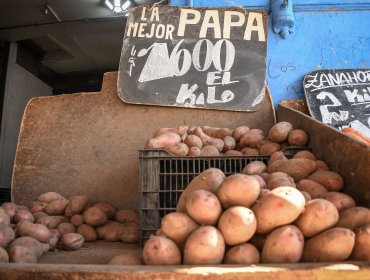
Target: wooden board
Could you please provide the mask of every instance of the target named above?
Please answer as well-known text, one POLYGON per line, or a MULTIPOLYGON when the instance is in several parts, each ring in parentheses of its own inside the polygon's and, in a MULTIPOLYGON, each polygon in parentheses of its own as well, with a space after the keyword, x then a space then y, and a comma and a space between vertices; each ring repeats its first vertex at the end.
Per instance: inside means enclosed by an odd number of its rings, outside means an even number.
POLYGON ((248 111, 257 110, 263 104, 266 70, 267 28, 267 13, 262 11, 228 8, 210 8, 176 7, 164 5, 152 7, 142 6, 131 9, 127 21, 119 68, 118 92, 121 99, 126 102, 137 104, 149 104, 165 106, 192 107, 223 110, 248 111))
POLYGON ((117 95, 117 73, 107 73, 104 77, 101 93, 81 93, 77 94, 35 98, 30 101, 25 110, 22 122, 16 155, 12 183, 12 199, 17 203, 27 205, 40 194, 49 191, 56 191, 68 196, 74 194, 87 194, 92 202, 101 201, 107 201, 120 208, 137 208, 139 197, 139 169, 138 150, 144 147, 146 140, 150 138, 156 129, 163 127, 171 127, 185 124, 192 125, 206 125, 232 128, 243 125, 262 128, 266 133, 275 121, 275 116, 270 95, 267 91, 262 108, 254 113, 181 108, 138 105, 133 105, 122 102, 117 95))
POLYGON ((370 69, 332 69, 330 70, 319 70, 306 74, 304 78, 304 89, 309 111, 314 118, 322 122, 333 126, 339 129, 350 127, 357 129, 369 137, 370 137, 370 69))

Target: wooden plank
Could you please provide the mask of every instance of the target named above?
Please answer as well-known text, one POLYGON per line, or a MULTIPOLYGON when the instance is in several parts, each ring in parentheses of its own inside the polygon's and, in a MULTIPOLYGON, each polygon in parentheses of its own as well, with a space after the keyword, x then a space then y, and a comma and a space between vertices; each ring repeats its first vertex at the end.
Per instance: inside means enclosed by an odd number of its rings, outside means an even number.
POLYGON ((270 95, 266 90, 266 97, 260 110, 252 113, 227 111, 139 105, 133 105, 122 102, 117 95, 117 73, 107 73, 104 77, 101 93, 85 93, 35 98, 30 101, 25 110, 22 122, 15 161, 12 183, 12 200, 17 203, 27 205, 40 194, 49 191, 57 191, 66 196, 74 194, 86 194, 92 202, 101 201, 107 201, 119 208, 137 208, 139 197, 139 171, 138 150, 144 147, 144 143, 149 139, 157 128, 177 126, 185 124, 192 125, 206 125, 232 128, 243 125, 262 128, 266 133, 275 121, 275 115, 270 95))

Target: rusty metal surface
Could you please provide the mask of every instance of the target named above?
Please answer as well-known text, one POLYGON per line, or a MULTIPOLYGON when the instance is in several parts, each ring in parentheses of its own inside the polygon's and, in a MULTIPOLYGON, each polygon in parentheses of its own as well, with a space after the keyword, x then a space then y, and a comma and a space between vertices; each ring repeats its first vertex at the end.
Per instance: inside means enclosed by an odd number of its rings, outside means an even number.
POLYGON ((15 161, 12 184, 12 199, 17 203, 27 205, 40 194, 49 191, 57 191, 66 196, 74 194, 87 194, 92 202, 99 201, 107 201, 120 208, 137 208, 139 195, 139 174, 138 151, 151 136, 157 128, 176 126, 185 124, 192 125, 206 125, 232 128, 243 125, 261 128, 266 131, 275 123, 275 115, 268 91, 262 108, 258 111, 252 113, 163 107, 127 104, 121 101, 117 94, 117 73, 106 73, 104 79, 101 93, 82 93, 76 94, 34 98, 28 104, 23 117, 15 161))
POLYGON ((356 141, 346 135, 335 128, 324 124, 296 110, 280 104, 278 110, 279 121, 285 120, 291 122, 294 127, 303 129, 310 134, 309 145, 313 149, 313 153, 320 159, 324 160, 329 166, 333 170, 341 174, 344 179, 344 191, 355 199, 358 204, 363 206, 370 207, 370 147, 356 141))

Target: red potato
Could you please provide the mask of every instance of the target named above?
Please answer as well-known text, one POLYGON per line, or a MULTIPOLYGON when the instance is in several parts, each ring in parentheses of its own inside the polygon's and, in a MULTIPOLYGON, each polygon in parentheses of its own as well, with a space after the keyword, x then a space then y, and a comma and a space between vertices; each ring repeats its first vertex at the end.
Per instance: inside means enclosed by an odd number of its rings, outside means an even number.
MULTIPOLYGON (((0 208, 0 227, 8 226, 10 223, 10 218, 6 212, 3 208, 0 208)), ((31 215, 32 217, 32 214, 31 215)))
POLYGON ((59 224, 64 222, 68 222, 68 218, 67 218, 63 216, 41 216, 43 217, 39 217, 36 221, 37 224, 41 224, 45 225, 48 229, 56 228, 59 224))
POLYGON ((183 263, 187 265, 202 265, 221 264, 224 256, 225 249, 225 245, 224 240, 221 233, 214 227, 210 226, 200 226, 199 228, 192 232, 186 242, 184 250, 184 258, 183 263))
POLYGON ((109 203, 105 203, 101 202, 100 203, 96 203, 92 205, 92 207, 96 207, 100 209, 108 218, 109 219, 113 218, 115 215, 117 211, 117 208, 109 203))
POLYGON ((59 242, 60 238, 60 234, 58 230, 56 229, 50 229, 50 237, 48 242, 50 249, 50 250, 54 250, 59 242))
POLYGON ((32 237, 27 236, 23 236, 23 237, 16 238, 16 239, 12 241, 9 245, 9 249, 10 249, 15 246, 19 246, 28 248, 33 252, 34 252, 37 258, 41 257, 44 252, 41 244, 39 241, 32 237))
POLYGON ((258 156, 259 154, 259 150, 254 148, 246 147, 244 147, 241 151, 243 155, 248 156, 258 156))
POLYGON ((301 259, 304 247, 304 237, 300 230, 296 226, 292 225, 286 225, 281 227, 280 227, 270 233, 265 241, 264 245, 262 250, 261 257, 263 263, 297 263, 301 259))
POLYGON ((318 183, 312 180, 308 179, 302 179, 304 180, 300 180, 297 184, 297 189, 301 190, 299 191, 304 191, 310 194, 310 195, 313 199, 318 198, 319 198, 324 194, 328 192, 328 191, 325 187, 318 183))
POLYGON ((11 221, 13 221, 13 217, 15 214, 17 210, 17 206, 13 203, 10 202, 6 202, 2 204, 1 207, 9 217, 11 221))
POLYGON ((96 207, 92 207, 90 208, 89 208, 83 213, 84 221, 87 224, 91 226, 99 226, 103 225, 107 222, 108 218, 107 216, 100 208, 96 207))
POLYGON ((159 236, 151 236, 144 246, 143 251, 143 259, 145 264, 150 265, 177 265, 181 264, 181 253, 179 249, 175 243, 171 240, 165 237, 159 236))
POLYGON ((137 211, 130 209, 120 209, 122 210, 118 210, 115 215, 115 220, 123 224, 131 223, 135 223, 138 224, 139 222, 139 216, 137 212, 137 211))
POLYGON ((328 166, 324 161, 320 160, 316 160, 317 171, 318 170, 320 169, 329 170, 329 167, 328 166))
POLYGON ((262 130, 257 129, 253 129, 248 131, 242 135, 239 141, 239 145, 240 143, 241 147, 245 147, 247 146, 252 148, 256 148, 259 143, 264 140, 264 135, 262 130))
POLYGON ((227 156, 243 156, 243 153, 239 151, 235 150, 229 150, 225 152, 224 155, 227 156))
POLYGON ((7 251, 9 252, 9 256, 10 262, 15 263, 37 263, 37 257, 35 253, 31 250, 31 248, 20 246, 13 246, 7 251))
POLYGON ((205 134, 200 127, 196 127, 194 131, 194 134, 200 138, 202 142, 203 147, 209 145, 215 146, 220 153, 222 151, 224 147, 224 143, 222 140, 222 139, 211 137, 205 134))
POLYGON ((243 126, 235 128, 234 128, 232 133, 232 137, 236 140, 234 141, 239 141, 241 137, 245 132, 249 131, 249 127, 247 126, 243 126))
POLYGON ((190 156, 195 157, 200 156, 201 150, 197 147, 190 147, 188 152, 188 156, 190 156))
POLYGON ((261 176, 263 180, 267 183, 268 181, 268 179, 270 175, 268 172, 264 172, 261 174, 259 174, 260 178, 261 176))
POLYGON ((225 255, 223 263, 226 264, 246 264, 244 265, 256 264, 260 263, 260 254, 259 252, 254 245, 247 243, 239 245, 238 245, 231 248, 225 253, 225 255))
POLYGON ((345 210, 356 206, 356 203, 350 196, 343 193, 337 192, 328 192, 321 194, 320 197, 329 201, 334 204, 334 205, 338 210, 340 212, 345 210))
POLYGON ((230 136, 231 135, 231 131, 227 128, 220 128, 207 126, 203 126, 202 129, 204 133, 211 137, 216 138, 222 139, 226 136, 230 136))
POLYGON ((278 142, 283 142, 287 140, 288 138, 289 133, 293 130, 293 126, 291 123, 284 121, 283 121, 274 125, 269 131, 269 138, 271 141, 278 142))
POLYGON ((29 221, 33 223, 34 222, 34 218, 31 212, 27 210, 18 210, 15 214, 13 218, 13 219, 15 223, 19 223, 21 221, 25 221, 25 220, 29 221))
MULTIPOLYGON (((273 171, 278 171, 286 173, 291 176, 294 180, 296 182, 301 181, 299 180, 305 179, 316 170, 316 162, 305 158, 295 158, 297 159, 283 160, 277 165, 278 165, 276 170, 273 171)), ((271 165, 268 170, 271 174, 271 165)), ((275 163, 278 162, 277 160, 275 163)))
POLYGON ((34 203, 33 201, 29 207, 31 213, 34 213, 44 211, 44 210, 47 205, 47 203, 39 202, 40 201, 35 201, 34 203))
POLYGON ((200 224, 207 225, 214 225, 217 223, 222 211, 221 203, 220 202, 216 195, 208 191, 204 190, 195 190, 189 194, 186 201, 186 206, 185 204, 187 214, 196 222, 200 224))
POLYGON ((339 219, 337 224, 335 225, 338 227, 348 228, 349 229, 354 230, 359 227, 364 225, 370 223, 370 209, 369 209, 365 207, 361 207, 357 206, 359 207, 354 207, 341 211, 339 215, 339 219))
POLYGON ((224 143, 223 153, 224 152, 228 152, 227 151, 235 149, 236 145, 236 142, 234 138, 230 136, 226 136, 222 139, 224 143))
POLYGON ((257 225, 255 216, 251 210, 245 207, 240 206, 236 206, 227 209, 221 216, 218 224, 218 228, 223 236, 224 240, 227 245, 236 245, 247 242, 254 234, 256 230, 257 225))
POLYGON ((142 256, 140 254, 130 253, 123 253, 125 254, 118 255, 111 259, 108 263, 110 265, 143 265, 144 263, 142 256))
POLYGON ((184 213, 186 210, 185 205, 188 195, 193 191, 199 189, 203 189, 215 193, 220 186, 224 179, 225 175, 220 169, 214 168, 210 168, 205 170, 195 177, 188 185, 182 193, 179 199, 177 204, 176 211, 184 213))
POLYGON ((289 134, 288 139, 289 144, 293 146, 305 146, 308 142, 308 134, 304 131, 300 129, 294 129, 296 130, 292 130, 289 134))
POLYGON ((322 169, 320 169, 310 175, 307 179, 309 179, 314 181, 322 185, 329 191, 338 191, 342 189, 344 184, 342 176, 337 173, 333 171, 329 171, 322 169))
POLYGON ((288 175, 283 177, 278 177, 276 176, 269 179, 267 184, 267 188, 271 190, 275 189, 279 187, 287 186, 296 188, 293 178, 288 175))
POLYGON ((355 260, 357 260, 370 261, 370 224, 366 224, 356 229, 355 232, 356 235, 354 247, 351 254, 350 259, 355 260))
POLYGON ((76 196, 71 196, 67 199, 69 199, 69 203, 66 208, 65 211, 65 216, 69 217, 69 218, 73 216, 73 215, 80 214, 84 211, 88 204, 88 197, 85 195, 74 195, 76 196))
POLYGON ((93 227, 86 224, 81 224, 77 229, 77 233, 81 234, 84 240, 84 242, 92 242, 97 240, 97 233, 95 229, 93 227))
POLYGON ((0 263, 8 263, 9 261, 9 257, 7 252, 4 248, 0 247, 0 263))
POLYGON ((296 153, 293 157, 294 158, 304 158, 316 161, 316 156, 312 153, 309 151, 300 151, 296 153))
POLYGON ((0 227, 0 247, 7 247, 7 245, 15 239, 15 233, 13 229, 11 227, 7 226, 4 226, 0 227))
POLYGON ((260 192, 260 194, 258 198, 257 197, 257 201, 260 201, 264 197, 272 191, 268 189, 261 189, 260 192))
POLYGON ((147 141, 145 148, 163 148, 167 146, 174 145, 175 145, 181 142, 181 137, 176 133, 166 133, 158 136, 147 141))
POLYGON ((184 142, 189 148, 194 147, 201 149, 203 145, 202 142, 202 141, 198 136, 194 135, 187 135, 185 139, 184 138, 184 142))
POLYGON ((46 203, 48 204, 56 200, 65 200, 66 198, 60 194, 56 192, 48 192, 43 194, 42 194, 36 199, 40 202, 46 203))
POLYGON ((247 175, 260 174, 266 171, 267 169, 267 168, 266 164, 261 161, 253 161, 249 163, 243 168, 242 173, 247 175))
POLYGON ((41 242, 48 242, 48 241, 50 237, 50 233, 49 229, 45 226, 41 224, 34 224, 28 221, 22 221, 18 223, 16 232, 18 236, 28 236, 32 237, 41 242))
POLYGON ((257 179, 252 176, 243 174, 234 174, 225 178, 218 190, 217 195, 222 205, 225 209, 234 206, 243 206, 249 208, 257 199, 259 195, 260 191, 260 185, 257 179))
POLYGON ((259 175, 255 174, 251 175, 253 177, 259 182, 260 188, 261 189, 265 189, 267 187, 266 184, 265 180, 259 175))
POLYGON ((41 211, 42 212, 37 212, 33 213, 34 219, 36 221, 41 217, 50 216, 46 213, 41 211))
POLYGON ((62 238, 65 234, 72 233, 76 232, 75 226, 70 223, 60 223, 57 227, 57 229, 59 232, 62 238))
MULTIPOLYGON (((269 161, 267 165, 268 167, 277 161, 281 162, 281 160, 287 160, 287 159, 285 155, 282 151, 278 151, 278 152, 273 153, 270 157, 269 161)), ((267 171, 270 173, 277 172, 275 171, 267 171)))
POLYGON ((259 151, 260 155, 270 155, 276 152, 281 150, 281 145, 278 143, 268 141, 259 147, 259 151))
POLYGON ((108 221, 107 224, 106 224, 102 226, 96 227, 96 231, 99 239, 103 239, 107 241, 118 241, 119 239, 119 233, 120 235, 122 229, 124 226, 123 224, 113 221, 108 221))
POLYGON ((155 138, 163 134, 171 133, 175 133, 179 135, 180 136, 182 136, 186 134, 189 128, 188 126, 176 126, 178 127, 165 128, 161 128, 156 131, 153 136, 153 138, 155 138))
POLYGON ((67 206, 70 200, 64 199, 60 200, 55 200, 50 203, 45 207, 44 211, 48 214, 52 216, 63 215, 67 206))
POLYGON ((219 151, 215 146, 211 145, 206 145, 208 146, 203 146, 201 150, 200 149, 200 154, 199 156, 209 157, 216 156, 220 156, 220 152, 219 151))
POLYGON ((83 215, 79 214, 75 214, 77 215, 73 215, 70 219, 70 223, 74 226, 77 227, 81 225, 81 223, 82 225, 84 221, 83 219, 83 215))
POLYGON ((68 233, 61 237, 61 238, 60 242, 63 248, 70 251, 78 250, 78 249, 82 248, 82 247, 84 243, 84 239, 82 235, 77 233, 68 233))
POLYGON ((119 240, 120 240, 125 243, 137 243, 139 239, 139 229, 137 224, 132 224, 130 225, 124 225, 124 226, 121 230, 120 234, 119 235, 119 240))
POLYGON ((189 149, 187 145, 183 143, 179 143, 174 145, 165 146, 164 149, 166 151, 172 155, 180 157, 185 157, 188 153, 189 149))

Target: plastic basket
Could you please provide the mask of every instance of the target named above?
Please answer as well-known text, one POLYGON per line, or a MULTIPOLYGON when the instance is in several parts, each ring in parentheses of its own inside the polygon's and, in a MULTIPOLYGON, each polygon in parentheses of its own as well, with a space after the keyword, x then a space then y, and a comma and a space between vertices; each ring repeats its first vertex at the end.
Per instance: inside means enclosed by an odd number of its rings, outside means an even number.
MULTIPOLYGON (((140 200, 139 212, 140 218, 139 243, 141 247, 145 244, 146 240, 160 228, 161 217, 169 213, 175 211, 177 202, 182 192, 194 177, 203 171, 211 167, 218 168, 224 172, 226 176, 241 172, 245 165, 253 161, 263 161, 266 165, 270 156, 231 156, 209 157, 175 157, 161 149, 150 149, 146 150, 139 150, 141 195, 140 200)), ((310 150, 309 148, 295 147, 290 147, 284 150, 285 155, 290 159, 296 152, 304 150, 310 150)))

